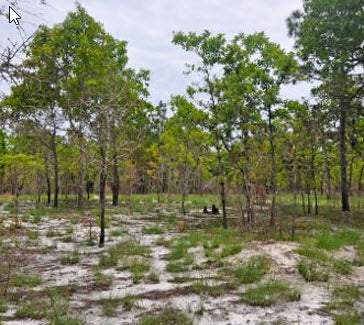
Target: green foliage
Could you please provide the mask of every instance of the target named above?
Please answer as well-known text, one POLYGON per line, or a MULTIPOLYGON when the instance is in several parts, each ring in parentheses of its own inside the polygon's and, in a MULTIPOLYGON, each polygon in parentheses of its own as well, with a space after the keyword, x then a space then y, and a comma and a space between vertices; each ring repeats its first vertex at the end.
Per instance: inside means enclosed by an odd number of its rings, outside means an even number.
POLYGON ((107 317, 113 317, 117 315, 116 310, 116 309, 120 304, 120 300, 118 299, 114 299, 110 297, 111 298, 102 299, 97 302, 100 304, 101 304, 102 308, 103 315, 107 317))
POLYGON ((339 260, 329 256, 321 249, 316 248, 311 246, 303 245, 296 250, 301 255, 306 257, 320 264, 322 268, 326 268, 326 271, 330 271, 340 273, 345 275, 351 273, 352 269, 352 265, 348 262, 344 260, 339 260))
POLYGON ((185 325, 191 325, 194 323, 188 317, 179 311, 174 309, 168 308, 163 311, 155 315, 147 315, 143 316, 138 325, 157 325, 164 324, 185 325))
POLYGON ((109 248, 107 252, 101 255, 99 261, 99 266, 104 267, 112 267, 117 265, 120 258, 124 256, 149 256, 150 252, 149 247, 141 245, 136 240, 132 239, 118 244, 109 248))
POLYGON ((132 308, 136 306, 136 302, 140 299, 136 296, 128 295, 121 299, 121 302, 126 311, 130 311, 132 308))
POLYGON ((119 260, 119 256, 118 250, 112 247, 108 250, 108 252, 101 255, 99 259, 99 266, 102 267, 110 267, 117 266, 119 260))
POLYGON ((98 288, 104 288, 102 289, 108 288, 112 285, 113 281, 113 276, 103 274, 100 270, 96 270, 94 274, 94 276, 95 286, 98 288))
POLYGON ((119 229, 115 229, 111 231, 111 236, 114 237, 121 237, 123 234, 123 230, 119 229))
POLYGON ((345 245, 349 245, 354 244, 360 240, 360 235, 356 232, 348 230, 343 230, 337 233, 332 233, 325 231, 320 233, 317 237, 317 247, 322 248, 329 250, 336 250, 340 248, 345 245))
POLYGON ((60 260, 61 264, 66 265, 74 265, 79 263, 80 259, 80 255, 78 251, 76 250, 75 249, 72 253, 62 257, 61 258, 60 260))
POLYGON ((219 284, 206 280, 202 279, 197 281, 193 283, 190 287, 191 292, 192 292, 199 295, 204 294, 209 295, 215 297, 219 296, 223 294, 229 289, 229 285, 227 284, 219 284))
POLYGON ((46 317, 47 313, 47 306, 44 302, 27 300, 27 301, 20 302, 16 310, 15 315, 18 317, 22 318, 41 319, 46 317))
POLYGON ((25 287, 23 286, 30 287, 35 287, 41 284, 41 277, 37 275, 25 274, 19 274, 21 275, 16 275, 12 277, 11 277, 9 285, 16 287, 25 287))
POLYGON ((183 263, 179 262, 169 262, 166 268, 168 272, 175 273, 186 272, 188 269, 183 263))
POLYGON ((133 255, 148 256, 150 253, 150 249, 146 246, 140 245, 139 241, 133 240, 128 240, 128 241, 118 244, 115 248, 120 255, 133 255))
POLYGON ((310 262, 302 260, 303 261, 300 261, 298 265, 298 269, 300 273, 305 279, 307 282, 318 281, 327 282, 329 278, 329 273, 327 273, 324 267, 320 266, 320 264, 314 262, 310 262))
POLYGON ((350 324, 357 325, 361 324, 360 315, 359 311, 354 307, 357 301, 359 301, 361 297, 360 291, 358 287, 352 284, 335 287, 332 293, 332 298, 331 302, 327 304, 324 308, 327 312, 331 313, 334 319, 336 324, 341 325, 348 325, 350 324))
POLYGON ((153 226, 149 227, 147 227, 143 228, 143 232, 147 234, 160 234, 164 233, 164 229, 156 225, 153 226))
POLYGON ((0 313, 5 313, 8 309, 8 304, 6 299, 2 297, 0 297, 0 313))
POLYGON ((151 271, 153 272, 150 272, 148 276, 148 280, 152 282, 153 283, 160 283, 160 278, 158 274, 158 273, 155 272, 155 271, 151 271))
POLYGON ((140 261, 138 260, 133 260, 128 266, 128 268, 131 273, 133 282, 135 283, 139 283, 143 277, 145 273, 147 273, 148 272, 150 268, 150 264, 145 260, 140 261))
POLYGON ((270 306, 277 303, 281 303, 300 300, 301 294, 299 290, 291 287, 284 283, 276 280, 272 280, 252 288, 248 288, 242 296, 243 301, 248 304, 255 306, 270 306))
POLYGON ((234 276, 242 283, 251 283, 259 281, 270 269, 270 263, 269 259, 264 256, 253 256, 245 263, 234 270, 234 276))

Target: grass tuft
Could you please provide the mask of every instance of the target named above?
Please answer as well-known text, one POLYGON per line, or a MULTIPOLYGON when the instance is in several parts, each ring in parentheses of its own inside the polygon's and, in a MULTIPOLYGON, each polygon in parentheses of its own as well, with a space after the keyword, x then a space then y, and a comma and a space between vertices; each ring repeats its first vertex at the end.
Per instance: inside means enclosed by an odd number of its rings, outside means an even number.
POLYGON ((186 315, 176 309, 168 308, 163 311, 155 315, 147 315, 143 316, 138 325, 159 325, 163 324, 184 325, 193 325, 193 324, 192 320, 187 317, 186 315))
POLYGON ((242 300, 246 303, 253 306, 270 306, 277 303, 281 302, 281 303, 285 302, 296 301, 300 300, 301 294, 299 290, 295 288, 292 288, 285 283, 280 281, 275 280, 271 280, 267 282, 256 287, 247 289, 245 293, 242 296, 242 300))
POLYGON ((298 266, 298 270, 300 274, 304 277, 306 281, 311 282, 317 281, 322 282, 327 282, 329 278, 329 273, 326 272, 325 269, 316 262, 305 261, 303 260, 299 262, 298 266))
POLYGON ((253 256, 250 260, 234 270, 233 275, 242 283, 253 283, 258 281, 269 271, 270 267, 270 263, 269 259, 264 256, 253 256))
POLYGON ((62 257, 60 261, 62 265, 74 265, 79 263, 80 259, 80 255, 78 251, 76 250, 75 250, 72 252, 73 253, 62 257))

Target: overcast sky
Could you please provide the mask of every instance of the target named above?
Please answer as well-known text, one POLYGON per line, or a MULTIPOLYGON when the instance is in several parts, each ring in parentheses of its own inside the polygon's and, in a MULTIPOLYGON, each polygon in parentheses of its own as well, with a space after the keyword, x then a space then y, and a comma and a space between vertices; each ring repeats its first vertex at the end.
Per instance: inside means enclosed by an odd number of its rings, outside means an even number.
MULTIPOLYGON (((288 50, 292 50, 293 40, 289 38, 286 25, 286 19, 292 11, 302 6, 302 0, 170 0, 81 0, 80 2, 97 21, 102 22, 107 32, 111 33, 114 37, 128 42, 129 63, 131 67, 149 69, 151 73, 150 93, 152 101, 156 104, 159 100, 168 101, 172 94, 184 94, 186 87, 190 84, 190 79, 182 73, 185 69, 185 63, 193 59, 182 50, 171 43, 172 32, 177 30, 201 32, 205 29, 224 33, 229 37, 241 32, 250 33, 264 31, 272 40, 288 50)), ((74 9, 75 5, 74 0, 48 0, 48 6, 44 7, 32 4, 37 0, 23 0, 28 3, 26 10, 37 13, 37 17, 31 16, 24 12, 18 12, 22 17, 20 23, 26 32, 30 33, 36 29, 37 25, 43 23, 51 26, 62 21, 68 12, 74 9)), ((10 24, 4 19, 0 19, 0 41, 3 46, 9 37, 13 39, 20 38, 14 23, 10 24)), ((285 87, 282 93, 285 98, 299 99, 304 96, 309 97, 309 86, 301 85, 285 87)), ((1 6, 8 6, 7 1, 0 0, 1 6)))

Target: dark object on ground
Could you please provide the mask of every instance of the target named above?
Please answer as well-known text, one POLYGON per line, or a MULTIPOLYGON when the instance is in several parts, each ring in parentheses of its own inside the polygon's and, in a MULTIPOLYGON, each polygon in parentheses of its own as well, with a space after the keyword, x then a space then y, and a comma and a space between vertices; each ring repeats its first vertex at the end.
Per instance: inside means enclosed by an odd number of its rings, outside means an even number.
POLYGON ((207 207, 206 205, 203 209, 203 213, 206 214, 210 213, 209 212, 207 208, 207 207))
POLYGON ((213 204, 212 207, 212 212, 210 212, 214 215, 220 214, 219 213, 219 211, 217 207, 213 204))

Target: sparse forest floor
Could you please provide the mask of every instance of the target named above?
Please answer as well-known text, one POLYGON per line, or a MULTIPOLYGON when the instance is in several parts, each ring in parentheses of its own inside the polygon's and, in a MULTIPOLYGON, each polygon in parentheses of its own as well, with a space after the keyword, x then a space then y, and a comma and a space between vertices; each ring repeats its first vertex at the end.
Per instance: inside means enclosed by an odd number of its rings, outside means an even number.
MULTIPOLYGON (((88 209, 80 213, 74 210, 74 201, 68 208, 65 204, 57 210, 40 205, 36 207, 33 201, 23 199, 18 224, 13 216, 13 206, 9 199, 1 198, 0 218, 1 271, 0 324, 34 324, 182 324, 363 324, 364 307, 364 212, 356 212, 343 219, 339 210, 329 211, 332 216, 297 217, 295 238, 291 242, 291 219, 279 218, 276 231, 268 231, 258 223, 251 232, 240 224, 240 218, 230 209, 229 230, 222 230, 220 218, 201 213, 203 205, 211 202, 212 197, 200 198, 198 202, 187 202, 189 212, 185 216, 179 213, 179 204, 172 200, 159 203, 151 196, 138 196, 130 202, 123 201, 119 207, 108 206, 107 213, 106 244, 104 248, 97 247, 98 229, 96 212, 91 201, 88 209)), ((266 216, 256 215, 261 224, 266 216)))

